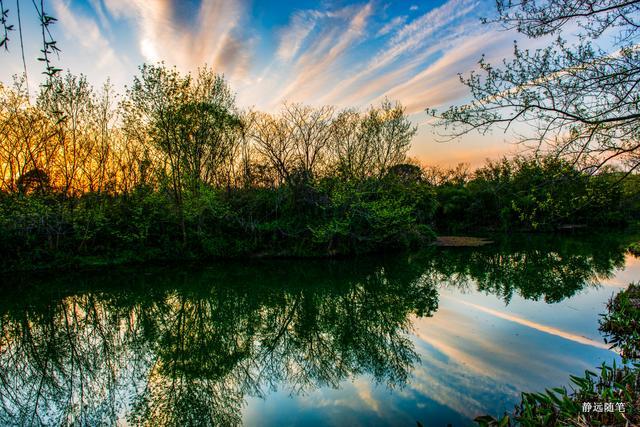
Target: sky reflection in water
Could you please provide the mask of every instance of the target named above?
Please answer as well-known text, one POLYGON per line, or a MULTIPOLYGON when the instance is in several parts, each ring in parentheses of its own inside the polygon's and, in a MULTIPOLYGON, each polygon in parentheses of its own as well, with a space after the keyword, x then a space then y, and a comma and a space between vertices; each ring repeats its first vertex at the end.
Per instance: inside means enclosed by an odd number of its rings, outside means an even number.
POLYGON ((291 398, 287 393, 277 392, 264 399, 251 399, 243 418, 246 425, 302 425, 306 424, 359 425, 414 425, 417 419, 425 425, 475 425, 471 420, 477 415, 485 413, 499 414, 512 408, 518 402, 521 391, 540 391, 545 388, 568 385, 569 374, 580 374, 587 369, 592 370, 602 362, 620 361, 618 355, 605 344, 598 330, 598 316, 607 300, 619 289, 640 277, 640 260, 626 254, 624 266, 613 270, 609 278, 599 278, 597 286, 588 286, 571 297, 560 302, 549 304, 543 301, 531 301, 515 295, 507 305, 501 298, 472 289, 462 290, 458 287, 441 284, 438 310, 433 317, 412 318, 414 343, 420 359, 405 388, 391 392, 385 387, 362 378, 342 383, 339 390, 322 389, 302 398, 291 398))
POLYGON ((617 358, 603 343, 597 329, 598 316, 611 294, 640 275, 640 262, 624 254, 625 241, 618 238, 527 238, 502 241, 491 247, 479 249, 430 249, 418 254, 337 261, 269 261, 216 264, 206 268, 119 269, 102 273, 15 278, 0 304, 0 395, 4 404, 0 410, 0 424, 153 424, 338 425, 425 425, 468 425, 479 413, 497 414, 514 407, 521 390, 537 390, 566 384, 569 376, 617 358))

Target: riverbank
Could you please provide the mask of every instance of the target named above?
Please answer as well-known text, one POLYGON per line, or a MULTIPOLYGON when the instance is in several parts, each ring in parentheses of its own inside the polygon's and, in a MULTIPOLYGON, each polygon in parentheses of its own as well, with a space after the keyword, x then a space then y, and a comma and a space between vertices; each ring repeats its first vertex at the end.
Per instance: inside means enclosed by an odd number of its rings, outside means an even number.
POLYGON ((637 240, 637 225, 625 228, 607 224, 568 231, 551 229, 529 230, 514 225, 505 230, 486 228, 469 229, 453 234, 449 230, 439 232, 436 224, 441 206, 432 187, 422 182, 409 183, 386 179, 354 184, 337 183, 293 188, 236 190, 228 192, 204 189, 197 195, 186 200, 179 211, 165 193, 143 189, 124 195, 90 194, 71 199, 50 195, 14 196, 0 195, 0 268, 3 272, 92 269, 121 265, 149 265, 169 263, 198 263, 219 259, 278 258, 325 258, 348 257, 372 253, 396 253, 434 245, 448 247, 480 246, 507 239, 510 234, 522 232, 531 236, 580 235, 611 233, 624 233, 627 247, 637 240))
POLYGON ((46 268, 154 262, 169 260, 193 261, 220 258, 259 257, 305 257, 353 255, 389 250, 400 250, 422 246, 434 240, 435 234, 429 225, 434 207, 432 189, 420 183, 408 183, 390 177, 354 183, 324 181, 316 185, 306 185, 268 189, 251 189, 222 191, 204 187, 181 202, 178 207, 167 193, 141 188, 130 194, 115 195, 91 194, 72 199, 52 196, 0 196, 0 256, 3 270, 24 270, 46 268))
MULTIPOLYGON (((395 224, 395 230, 387 229, 392 238, 372 242, 371 238, 366 239, 362 247, 357 247, 359 239, 357 235, 343 236, 352 239, 353 247, 335 245, 332 251, 326 240, 322 245, 304 226, 294 233, 286 230, 270 229, 271 239, 264 238, 266 231, 256 226, 250 234, 238 227, 227 236, 234 236, 235 242, 222 235, 197 233, 198 224, 191 221, 186 223, 189 237, 186 245, 181 239, 179 224, 160 220, 152 215, 130 213, 123 214, 132 219, 130 223, 116 221, 116 227, 109 226, 115 219, 107 217, 105 208, 100 233, 85 233, 80 225, 71 223, 57 229, 65 229, 57 239, 48 237, 36 228, 14 245, 17 250, 12 251, 6 234, 0 234, 0 240, 5 242, 1 264, 3 274, 79 270, 98 270, 118 266, 148 267, 168 265, 181 266, 210 264, 225 260, 285 259, 293 260, 360 257, 364 255, 414 253, 433 248, 453 249, 452 255, 465 256, 466 250, 484 246, 490 251, 532 251, 541 244, 557 248, 562 254, 564 246, 590 247, 594 235, 599 243, 599 248, 586 249, 585 255, 599 259, 598 250, 623 254, 639 235, 637 226, 620 229, 591 228, 567 232, 500 232, 480 231, 474 235, 480 237, 437 235, 430 226, 410 220, 403 224, 395 224), (204 246, 201 239, 215 242, 215 245, 204 246), (146 234, 131 231, 136 227, 146 230, 146 234), (159 235, 163 230, 173 230, 171 234, 159 235)), ((360 236, 379 230, 360 228, 360 236)), ((233 229, 232 221, 239 221, 231 217, 223 226, 233 229)), ((111 209, 119 216, 124 215, 112 205, 111 209)), ((87 217, 76 214, 74 218, 87 217)), ((83 207, 75 212, 87 210, 83 207)))

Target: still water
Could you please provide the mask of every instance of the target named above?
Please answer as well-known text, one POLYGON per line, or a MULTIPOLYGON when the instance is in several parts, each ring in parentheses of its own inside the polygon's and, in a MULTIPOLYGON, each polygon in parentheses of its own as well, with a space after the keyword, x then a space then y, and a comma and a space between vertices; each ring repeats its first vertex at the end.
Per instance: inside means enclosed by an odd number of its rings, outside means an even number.
POLYGON ((524 237, 507 239, 483 248, 429 248, 418 253, 345 260, 268 260, 216 263, 205 266, 113 269, 105 272, 2 277, 0 308, 0 425, 274 425, 390 425, 415 426, 417 420, 426 426, 471 425, 474 417, 486 413, 499 414, 514 407, 522 390, 534 391, 567 384, 568 376, 619 358, 608 349, 598 331, 598 318, 611 294, 640 277, 640 262, 625 253, 625 238, 609 236, 524 237))

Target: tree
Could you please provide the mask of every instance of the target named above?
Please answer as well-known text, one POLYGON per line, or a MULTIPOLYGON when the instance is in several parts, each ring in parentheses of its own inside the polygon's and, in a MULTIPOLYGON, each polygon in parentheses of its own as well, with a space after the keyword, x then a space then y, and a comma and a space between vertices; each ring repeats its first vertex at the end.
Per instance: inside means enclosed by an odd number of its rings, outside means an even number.
POLYGON ((39 169, 32 169, 19 177, 17 181, 18 191, 23 194, 27 194, 31 192, 35 192, 44 193, 48 192, 50 184, 50 179, 46 172, 39 169))
POLYGON ((405 162, 411 141, 417 131, 405 114, 405 108, 399 103, 393 103, 385 98, 379 106, 371 106, 364 114, 353 110, 346 110, 339 113, 334 121, 331 149, 337 172, 345 178, 352 179, 362 179, 373 176, 379 178, 383 177, 391 167, 405 162))
POLYGON ((6 87, 0 84, 0 189, 10 192, 15 192, 19 190, 18 181, 30 171, 40 170, 48 177, 52 177, 52 171, 57 151, 55 133, 54 128, 45 113, 35 106, 30 104, 24 78, 16 78, 12 87, 6 87))
POLYGON ((145 156, 160 175, 159 180, 172 194, 180 219, 183 239, 186 243, 186 231, 184 205, 185 194, 198 195, 203 184, 212 184, 219 173, 219 169, 235 151, 233 145, 239 143, 233 133, 242 126, 235 107, 235 100, 224 78, 205 68, 200 69, 195 79, 190 73, 183 75, 176 69, 161 65, 143 65, 140 69, 140 76, 135 78, 132 86, 127 91, 126 99, 122 104, 125 133, 145 149, 145 156))
POLYGON ((322 164, 329 144, 332 138, 332 125, 334 113, 333 107, 327 106, 316 108, 299 104, 288 104, 283 107, 282 116, 287 123, 296 148, 296 167, 303 176, 307 178, 312 178, 317 175, 322 164))
POLYGON ((460 80, 470 89, 472 101, 465 105, 452 107, 442 113, 431 110, 451 136, 456 137, 474 130, 484 133, 495 127, 509 128, 516 123, 534 128, 531 134, 520 138, 521 142, 535 142, 539 151, 545 151, 568 159, 593 173, 614 160, 625 164, 629 172, 640 166, 640 50, 637 45, 640 34, 640 0, 531 0, 525 1, 497 0, 498 17, 490 21, 509 29, 514 29, 530 38, 558 36, 547 47, 533 51, 514 45, 514 58, 503 61, 502 67, 495 67, 481 58, 479 72, 475 71, 460 80), (577 25, 580 29, 576 41, 570 42, 562 37, 567 25, 577 25), (607 51, 597 44, 612 46, 607 51))
POLYGON ((316 108, 300 104, 285 104, 279 114, 252 113, 249 115, 250 127, 250 137, 254 141, 257 152, 277 175, 279 183, 291 183, 299 178, 305 181, 318 177, 326 163, 329 146, 333 138, 334 122, 334 107, 326 106, 316 108))
MULTIPOLYGON (((266 113, 256 113, 250 113, 250 135, 255 144, 256 152, 265 160, 262 164, 268 164, 271 170, 275 171, 277 178, 277 183, 282 184, 290 182, 293 171, 296 155, 295 148, 295 141, 289 128, 289 124, 285 119, 266 113)), ((275 183, 276 179, 270 180, 275 183)))
POLYGON ((393 166, 404 162, 412 140, 417 131, 405 114, 405 109, 399 102, 393 103, 386 98, 379 106, 370 108, 363 120, 363 126, 368 137, 373 139, 373 153, 374 163, 371 173, 381 178, 393 166))
POLYGON ((141 76, 135 78, 123 104, 124 127, 129 136, 135 139, 151 153, 162 174, 166 175, 176 202, 181 207, 184 191, 196 192, 202 183, 214 183, 219 168, 234 152, 234 146, 238 141, 234 134, 242 125, 235 107, 235 100, 224 78, 205 68, 200 69, 196 77, 181 74, 174 68, 168 68, 163 65, 145 65, 140 68, 141 76))
POLYGON ((59 176, 61 189, 64 194, 69 195, 81 193, 87 189, 85 177, 87 166, 94 154, 94 145, 90 135, 90 123, 93 106, 93 89, 84 76, 76 76, 67 72, 64 76, 53 76, 49 86, 52 90, 42 90, 38 98, 38 106, 49 118, 55 129, 56 153, 53 167, 59 176))
POLYGON ((360 113, 352 109, 348 109, 339 113, 334 121, 333 140, 331 146, 331 150, 337 170, 336 172, 342 177, 348 179, 356 179, 361 180, 365 178, 372 169, 373 161, 372 153, 373 149, 372 145, 373 139, 369 137, 364 126, 360 113))

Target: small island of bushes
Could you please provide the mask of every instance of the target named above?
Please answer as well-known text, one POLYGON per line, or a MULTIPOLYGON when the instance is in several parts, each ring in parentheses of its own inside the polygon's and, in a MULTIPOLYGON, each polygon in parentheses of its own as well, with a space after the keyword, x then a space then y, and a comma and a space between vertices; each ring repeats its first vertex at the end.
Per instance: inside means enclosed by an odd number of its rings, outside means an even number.
POLYGON ((124 95, 118 97, 108 84, 96 91, 83 76, 56 75, 31 103, 19 78, 10 87, 0 86, 0 261, 3 271, 175 260, 197 260, 220 257, 291 256, 336 256, 415 247, 433 242, 437 233, 484 234, 499 231, 547 231, 570 227, 620 227, 636 222, 640 211, 638 176, 610 169, 591 171, 558 157, 518 157, 489 163, 473 172, 463 167, 447 171, 423 166, 406 156, 417 130, 401 105, 387 100, 364 111, 286 104, 277 115, 239 109, 225 80, 208 69, 185 75, 163 65, 144 65, 124 95))

